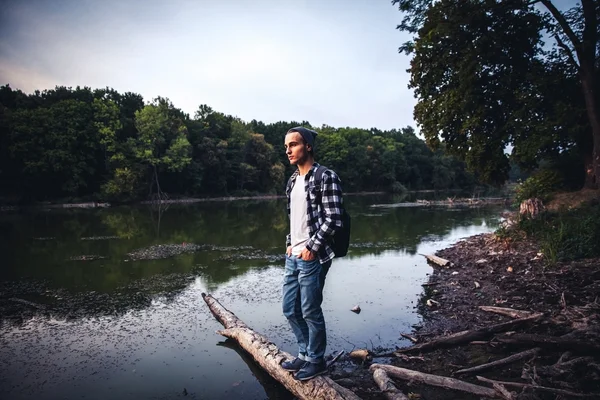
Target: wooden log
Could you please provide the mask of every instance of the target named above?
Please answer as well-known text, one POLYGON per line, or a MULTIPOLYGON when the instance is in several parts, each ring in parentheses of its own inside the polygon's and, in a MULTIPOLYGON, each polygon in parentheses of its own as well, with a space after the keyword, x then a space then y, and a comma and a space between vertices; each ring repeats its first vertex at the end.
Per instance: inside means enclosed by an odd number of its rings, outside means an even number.
POLYGON ((525 318, 532 315, 532 312, 528 311, 516 310, 508 308, 489 306, 479 306, 479 310, 480 309, 484 311, 491 312, 510 317, 514 319, 525 318))
POLYGON ((373 372, 373 377, 378 386, 384 395, 388 400, 410 400, 404 393, 397 389, 395 385, 384 370, 380 368, 376 368, 373 372))
POLYGON ((541 319, 540 318, 544 315, 539 312, 528 317, 514 320, 489 326, 460 332, 432 340, 428 342, 415 345, 410 347, 397 350, 396 352, 403 353, 414 352, 421 351, 419 352, 430 351, 439 348, 456 346, 465 343, 480 340, 488 336, 493 334, 510 330, 518 326, 541 319))
POLYGON ((450 389, 473 394, 478 396, 482 396, 492 398, 497 398, 498 395, 494 389, 489 388, 473 384, 452 378, 429 374, 407 369, 384 364, 372 364, 370 370, 374 372, 377 369, 381 369, 385 371, 388 376, 408 381, 422 383, 427 385, 450 389))
POLYGON ((401 336, 409 340, 414 343, 417 343, 418 341, 418 339, 414 337, 407 334, 401 333, 400 334, 401 336))
POLYGON ((455 374, 462 374, 478 372, 493 368, 499 366, 505 365, 514 362, 536 355, 540 350, 540 348, 535 348, 529 350, 518 353, 505 358, 500 359, 489 363, 483 364, 470 368, 462 369, 455 372, 455 374))
POLYGON ((504 386, 498 383, 493 383, 493 388, 498 392, 501 397, 502 398, 506 400, 514 400, 514 398, 513 393, 509 392, 504 386))
POLYGON ((215 317, 227 329, 217 332, 226 337, 236 340, 245 351, 249 353, 258 364, 271 376, 282 384, 299 399, 317 399, 326 400, 330 399, 349 400, 359 400, 358 396, 351 391, 341 386, 326 376, 319 376, 307 381, 296 381, 290 372, 284 370, 280 365, 284 360, 290 360, 295 358, 288 353, 280 350, 264 336, 254 331, 234 314, 228 310, 210 295, 202 293, 202 297, 215 317))
POLYGON ((423 256, 429 261, 440 266, 445 267, 452 267, 453 263, 446 259, 433 255, 420 254, 423 256))
POLYGON ((509 336, 500 336, 497 338, 498 342, 507 344, 528 345, 532 345, 550 348, 554 350, 568 350, 580 353, 600 353, 600 346, 592 342, 588 342, 581 340, 565 338, 566 337, 556 337, 532 334, 516 333, 509 336))
POLYGON ((217 343, 217 346, 222 346, 235 351, 248 367, 250 371, 265 391, 266 395, 268 399, 281 397, 279 385, 274 385, 274 379, 254 361, 251 355, 241 348, 239 344, 233 339, 225 338, 225 340, 217 343))
POLYGON ((520 208, 519 213, 521 218, 530 219, 536 219, 541 213, 545 211, 545 207, 543 203, 540 199, 536 198, 531 198, 524 201, 520 204, 520 208))
POLYGON ((534 385, 515 382, 511 382, 497 381, 486 378, 477 375, 477 379, 480 381, 492 384, 498 384, 502 385, 506 387, 525 388, 535 390, 576 397, 596 398, 600 398, 600 393, 588 394, 573 392, 562 389, 553 388, 534 385))

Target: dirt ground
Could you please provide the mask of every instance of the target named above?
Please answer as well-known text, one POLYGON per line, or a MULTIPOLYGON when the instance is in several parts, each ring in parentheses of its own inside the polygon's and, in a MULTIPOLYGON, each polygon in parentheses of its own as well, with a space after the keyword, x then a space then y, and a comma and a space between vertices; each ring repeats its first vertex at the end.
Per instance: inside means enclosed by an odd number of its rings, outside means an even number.
POLYGON ((547 205, 547 210, 556 211, 562 208, 575 208, 580 206, 585 203, 597 202, 600 201, 600 190, 597 190, 584 188, 578 191, 572 192, 564 192, 555 194, 552 199, 547 205))
MULTIPOLYGON (((487 336, 478 343, 468 343, 427 352, 414 352, 402 356, 380 357, 375 353, 373 360, 354 364, 354 369, 348 366, 348 359, 335 365, 330 377, 367 399, 381 399, 385 398, 374 382, 368 367, 371 362, 386 363, 423 372, 455 378, 490 388, 491 384, 478 381, 476 375, 500 381, 509 381, 561 389, 565 391, 588 394, 593 398, 600 398, 600 259, 591 259, 570 263, 559 263, 551 267, 546 265, 536 243, 526 238, 516 241, 501 240, 492 234, 472 236, 436 254, 454 263, 454 267, 435 267, 419 304, 426 322, 411 333, 420 343, 453 333, 510 321, 509 317, 481 310, 478 306, 492 306, 543 313, 543 317, 538 321, 515 328, 515 338, 524 333, 544 340, 535 342, 514 340, 509 344, 510 332, 487 336), (537 354, 519 361, 472 374, 455 374, 458 370, 490 362, 536 347, 541 348, 537 354), (559 338, 557 343, 551 343, 552 338, 559 338)), ((396 380, 396 386, 411 398, 430 399, 476 399, 481 397, 456 391, 396 380)), ((571 396, 526 388, 508 387, 514 399, 559 399, 571 396)))

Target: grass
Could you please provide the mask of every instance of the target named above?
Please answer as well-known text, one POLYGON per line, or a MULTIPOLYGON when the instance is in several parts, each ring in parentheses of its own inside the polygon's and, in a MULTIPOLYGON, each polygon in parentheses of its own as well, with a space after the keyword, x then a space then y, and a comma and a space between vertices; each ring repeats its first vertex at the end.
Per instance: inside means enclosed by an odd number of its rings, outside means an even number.
POLYGON ((584 258, 600 257, 600 204, 585 205, 579 208, 545 212, 536 219, 521 219, 515 229, 508 231, 504 229, 497 231, 497 235, 502 238, 510 237, 516 240, 524 234, 529 237, 533 237, 540 243, 541 251, 549 265, 554 265, 560 261, 571 261, 584 258))

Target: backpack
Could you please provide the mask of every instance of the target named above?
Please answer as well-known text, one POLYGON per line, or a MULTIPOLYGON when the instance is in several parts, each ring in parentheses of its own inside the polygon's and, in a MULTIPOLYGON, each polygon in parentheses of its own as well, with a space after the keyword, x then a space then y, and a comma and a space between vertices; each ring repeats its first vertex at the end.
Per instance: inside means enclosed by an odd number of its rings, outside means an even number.
MULTIPOLYGON (((336 231, 331 240, 330 245, 334 252, 336 257, 343 257, 347 254, 350 240, 351 218, 344 207, 342 205, 342 211, 341 215, 342 223, 342 227, 336 231)), ((325 167, 320 165, 315 172, 315 181, 321 188, 323 173, 328 169, 325 167)))

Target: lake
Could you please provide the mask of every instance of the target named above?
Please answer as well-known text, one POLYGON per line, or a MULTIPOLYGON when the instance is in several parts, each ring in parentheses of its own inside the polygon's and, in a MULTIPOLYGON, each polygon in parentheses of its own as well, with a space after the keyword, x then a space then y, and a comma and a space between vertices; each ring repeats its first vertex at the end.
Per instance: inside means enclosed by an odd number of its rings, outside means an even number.
MULTIPOLYGON (((98 399, 168 399, 184 397, 202 399, 284 399, 292 397, 251 361, 235 344, 215 333, 221 327, 202 300, 201 292, 209 292, 250 326, 284 350, 296 355, 295 341, 280 306, 285 241, 288 225, 284 199, 203 202, 189 205, 119 207, 89 210, 42 210, 0 213, 2 264, 0 274, 0 399, 50 399, 73 398, 98 399)), ((422 319, 417 308, 431 268, 419 253, 432 253, 464 237, 492 231, 499 225, 501 208, 447 208, 405 207, 396 196, 346 196, 347 209, 352 216, 351 246, 348 256, 334 260, 326 282, 323 307, 328 331, 328 355, 343 350, 389 348, 408 345, 398 334, 410 332, 422 319), (363 312, 356 314, 349 310, 359 304, 363 312)))

